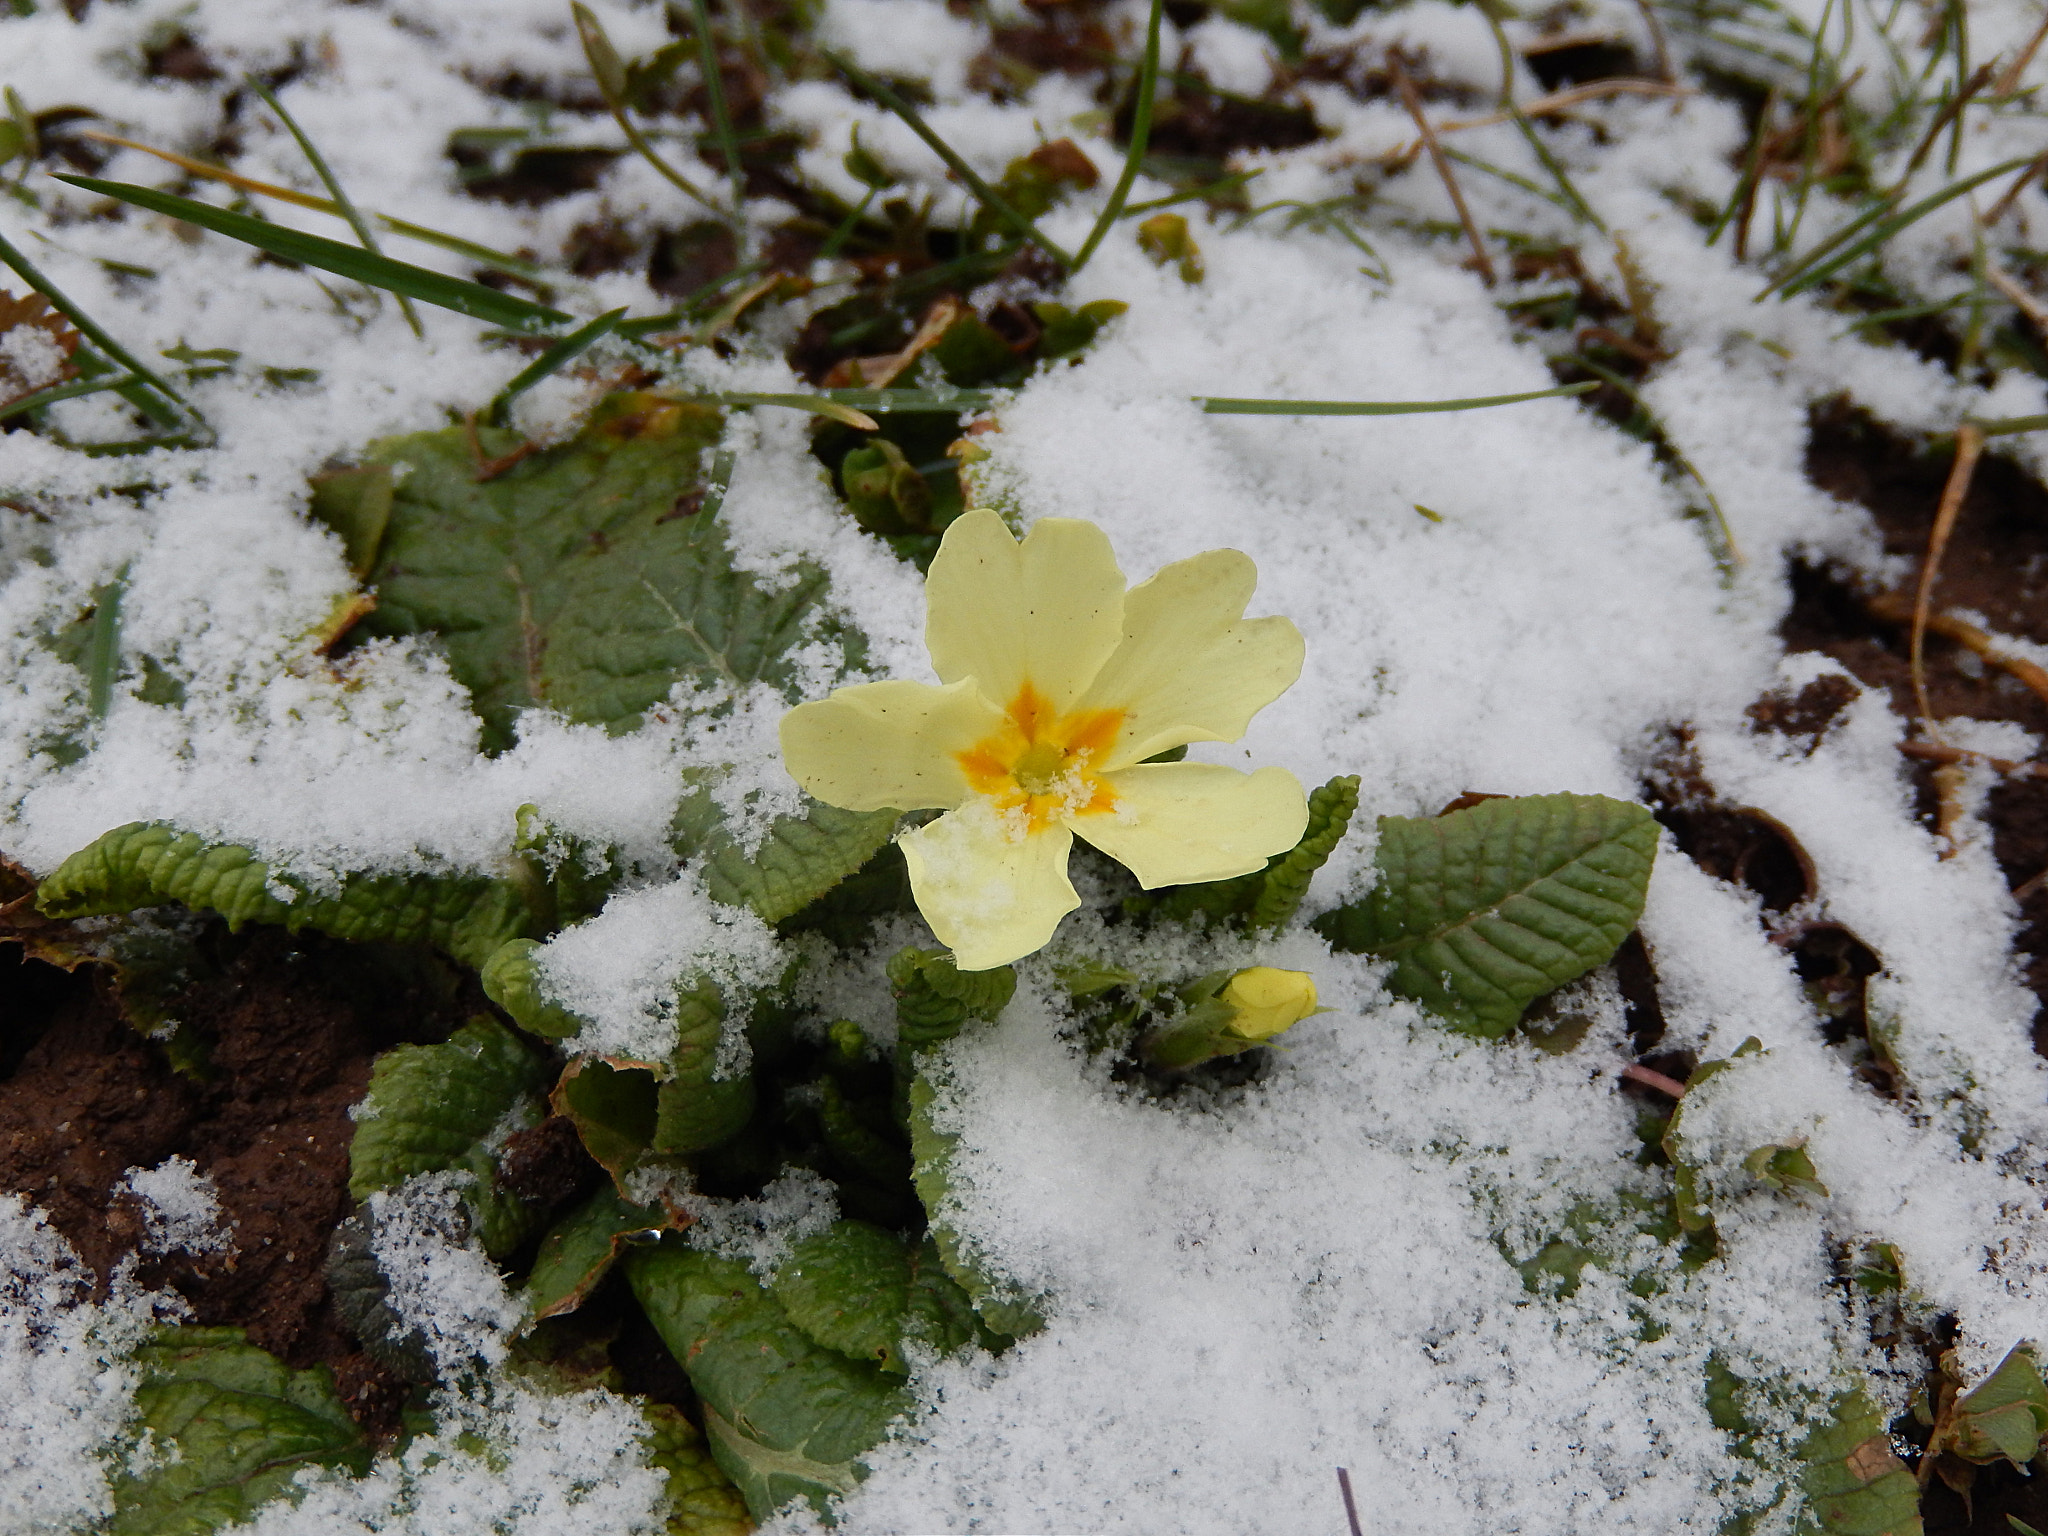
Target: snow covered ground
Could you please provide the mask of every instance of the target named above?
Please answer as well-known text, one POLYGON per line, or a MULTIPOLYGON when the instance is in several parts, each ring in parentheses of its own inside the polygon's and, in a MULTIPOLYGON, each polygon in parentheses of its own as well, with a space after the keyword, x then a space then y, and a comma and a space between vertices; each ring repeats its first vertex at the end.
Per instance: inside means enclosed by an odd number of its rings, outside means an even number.
MULTIPOLYGON (((1642 395, 1717 502, 1737 558, 1724 572, 1695 491, 1643 442, 1566 398, 1469 413, 1376 418, 1206 416, 1192 397, 1429 400, 1545 389, 1553 376, 1504 302, 1556 288, 1540 274, 1489 287, 1426 222, 1456 217, 1426 154, 1385 178, 1360 226, 1378 261, 1314 222, 1189 215, 1207 274, 1192 285, 1118 227, 1062 299, 1129 304, 1079 364, 1046 368, 997 408, 979 483, 1022 514, 1099 522, 1131 580, 1206 548, 1243 549, 1261 573, 1253 611, 1290 616, 1309 640, 1303 679, 1211 762, 1362 775, 1361 814, 1308 900, 1322 911, 1371 880, 1373 815, 1427 815, 1465 791, 1635 796, 1669 728, 1682 724, 1719 799, 1776 817, 1815 861, 1815 917, 1844 923, 1884 959, 1871 994, 1911 1097, 1880 1098, 1828 1046, 1753 897, 1665 847, 1643 919, 1673 1049, 1713 1060, 1760 1041, 1686 1107, 1688 1143, 1713 1167, 1768 1145, 1804 1145, 1825 1195, 1750 1190, 1715 1207, 1722 1257, 1694 1271, 1646 1237, 1628 1274, 1588 1267, 1572 1296, 1532 1294, 1518 1269, 1584 1203, 1653 1184, 1616 1072, 1630 1058, 1620 993, 1596 981, 1577 1000, 1592 1029, 1569 1054, 1457 1037, 1308 931, 1210 942, 1217 960, 1309 970, 1329 1011, 1295 1028, 1263 1082, 1204 1107, 1127 1095, 1063 1037, 1053 961, 1089 952, 1101 919, 1076 913, 996 1026, 953 1047, 944 1101, 967 1230, 994 1265, 1054 1299, 1049 1328, 999 1357, 924 1363, 912 1377, 920 1404, 840 1511, 844 1531, 1341 1531, 1340 1465, 1371 1533, 1711 1531, 1746 1504, 1769 1504, 1811 1404, 1861 1381, 1896 1413, 1922 1367, 1873 1343, 1868 1303, 1835 1278, 1840 1256, 1887 1244, 1925 1314, 1952 1314, 1972 1377, 2045 1329, 2048 1068, 2029 1047, 2034 1002, 2009 960, 2016 910, 1978 825, 1945 845, 1913 815, 1900 714, 1866 691, 1812 753, 1749 726, 1744 709, 1833 665, 1781 652, 1788 557, 1831 558, 1894 580, 1866 514, 1816 491, 1803 469, 1809 407, 1837 393, 1907 433, 2048 411, 2042 379, 2011 368, 1987 386, 1854 332, 1812 296, 1753 303, 1763 279, 1692 215, 1734 193, 1746 129, 1722 97, 1595 100, 1547 140, 1608 233, 1495 176, 1461 176, 1476 225, 1574 242, 1595 282, 1621 293, 1620 250, 1652 288, 1665 351, 1642 395), (1709 1417, 1708 1356, 1743 1380, 1778 1456, 1761 1472, 1709 1417)), ((786 794, 769 712, 713 732, 658 720, 623 738, 530 715, 512 752, 486 758, 460 686, 427 646, 380 643, 336 670, 307 665, 308 638, 353 586, 339 541, 305 517, 305 477, 377 436, 435 428, 487 402, 518 364, 462 316, 422 307, 423 340, 393 305, 155 216, 99 217, 102 201, 33 173, 0 206, 0 231, 133 352, 232 348, 240 359, 190 392, 219 435, 214 447, 90 459, 26 431, 0 440, 0 851, 40 874, 117 824, 152 818, 251 848, 293 872, 489 870, 528 802, 567 834, 658 850, 687 765, 786 794), (72 668, 40 643, 125 569, 124 644, 177 662, 186 698, 172 709, 120 690, 102 722, 85 721, 72 668), (60 765, 45 743, 84 729, 91 751, 60 765), (267 383, 261 369, 318 368, 314 386, 267 383)), ((591 188, 530 208, 462 194, 443 151, 452 130, 528 121, 484 81, 585 72, 566 7, 550 1, 97 0, 77 22, 50 0, 0 24, 0 79, 34 111, 77 103, 121 136, 188 152, 210 139, 239 72, 305 64, 279 93, 360 206, 548 260, 580 223, 675 219, 677 193, 630 154, 591 188), (141 51, 182 28, 226 78, 192 83, 141 73, 141 51)), ((78 1300, 52 1234, 7 1214, 0 1370, 0 1528, 82 1529, 100 1503, 143 1300, 78 1300)), ((330 1479, 277 1531, 642 1529, 658 1497, 611 1397, 533 1401, 511 1390, 463 1410, 504 1452, 500 1482, 451 1443, 440 1470, 330 1479)), ((1119 163, 1091 92, 1056 72, 1004 105, 968 85, 991 18, 921 0, 828 0, 820 32, 877 71, 930 82, 929 123, 987 177, 1047 138, 1073 137, 1107 174, 1042 222, 1070 250, 1084 239, 1119 163)), ((733 413, 737 470, 721 516, 752 569, 821 563, 878 676, 927 677, 920 578, 846 518, 793 410, 733 413)), ((781 941, 713 906, 686 869, 643 884, 558 946, 562 985, 647 1055, 648 997, 705 958, 768 975, 781 941)), ((1260 205, 1336 198, 1415 129, 1397 101, 1304 85, 1326 138, 1242 156, 1260 205)), ((816 79, 778 95, 779 120, 812 136, 802 171, 847 196, 850 134, 948 211, 966 196, 896 118, 816 79)), ((1440 80, 1492 93, 1500 60, 1480 11, 1426 0, 1336 27, 1297 6, 1311 49, 1402 43, 1440 80)), ((1901 234, 1886 260, 1901 285, 1938 299, 1969 282, 1973 200, 1957 198, 1901 234)), ((787 390, 798 307, 678 371, 701 388, 787 390)), ((1268 38, 1216 12, 1167 44, 1234 91, 1258 95, 1276 67, 1268 38)), ((1953 167, 1928 156, 1914 195, 2038 149, 2040 117, 1968 113, 1953 167)), ((245 94, 234 126, 242 175, 318 192, 290 137, 245 94)), ((893 1029, 876 967, 820 980, 822 1011, 893 1029)), ((1547 170, 1509 122, 1459 132, 1456 146, 1546 188, 1547 170)), ((634 271, 563 285, 575 313, 667 307, 634 271)), ((2036 17, 2004 0, 1969 7, 1976 57, 2014 56, 2036 17)), ((561 377, 522 399, 523 430, 558 431, 590 403, 591 386, 561 377)), ((622 54, 665 40, 657 7, 596 6, 622 54)), ((1949 743, 2025 759, 2038 744, 2011 725, 1950 728, 1949 743)), ((1896 74, 1863 8, 1857 91, 1878 102, 1896 74)), ((56 408, 74 439, 125 429, 104 395, 56 408)), ((1575 24, 1651 47, 1635 7, 1591 4, 1575 24)), ((1999 239, 2037 242, 2048 212, 2035 191, 2014 202, 1999 239)), ((167 185, 163 163, 120 149, 98 175, 167 185)), ((392 255, 468 276, 448 252, 386 236, 392 255)), ((769 1236, 821 1219, 813 1198, 768 1213, 769 1236)), ((273 201, 269 218, 339 237, 338 222, 273 201)), ((1824 197, 1808 211, 1810 242, 1848 216, 1824 197)), ((1105 10, 1132 55, 1143 5, 1105 10)), ((589 118, 575 141, 620 144, 609 118, 589 118)), ((2032 433, 1998 448, 2041 467, 2032 433)), ((1675 29, 1682 62, 1713 46, 1675 29)))

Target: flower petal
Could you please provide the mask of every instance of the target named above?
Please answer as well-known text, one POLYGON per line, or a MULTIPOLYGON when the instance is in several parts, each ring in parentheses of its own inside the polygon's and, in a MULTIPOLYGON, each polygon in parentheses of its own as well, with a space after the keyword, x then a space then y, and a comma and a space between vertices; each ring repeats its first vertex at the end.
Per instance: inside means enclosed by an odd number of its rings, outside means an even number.
POLYGON ((986 799, 979 798, 900 839, 916 904, 938 938, 953 950, 959 970, 989 970, 1036 951, 1048 942, 1062 917, 1081 903, 1065 873, 1072 835, 1060 825, 1017 837, 986 799))
POLYGON ((1164 749, 1194 741, 1233 741, 1242 736, 1252 716, 1284 692, 1299 676, 1305 649, 1301 635, 1292 622, 1280 616, 1246 620, 1241 616, 1257 582, 1252 560, 1239 551, 1221 548, 1169 565, 1125 595, 1122 641, 1096 675, 1079 707, 1122 709, 1126 716, 1118 742, 1103 761, 1111 769, 1142 761, 1164 749))
POLYGON ((972 793, 954 756, 1001 727, 1003 715, 968 682, 944 687, 898 680, 842 687, 823 700, 798 705, 784 716, 779 728, 784 761, 792 777, 817 800, 848 810, 949 808, 961 804, 972 793))
POLYGON ((1075 833, 1133 871, 1145 889, 1228 878, 1261 869, 1268 858, 1295 846, 1307 825, 1307 800, 1299 781, 1285 769, 1270 767, 1248 774, 1215 765, 1183 763, 1133 766, 1105 776, 1118 801, 1113 812, 1076 817, 1070 824, 1075 833))
POLYGON ((1048 517, 1035 523, 1020 546, 996 512, 970 511, 949 526, 928 575, 926 642, 939 678, 948 683, 972 678, 989 699, 1007 707, 1029 681, 1059 714, 1069 709, 1116 647, 1122 630, 1125 583, 1106 534, 1090 522, 1048 517))

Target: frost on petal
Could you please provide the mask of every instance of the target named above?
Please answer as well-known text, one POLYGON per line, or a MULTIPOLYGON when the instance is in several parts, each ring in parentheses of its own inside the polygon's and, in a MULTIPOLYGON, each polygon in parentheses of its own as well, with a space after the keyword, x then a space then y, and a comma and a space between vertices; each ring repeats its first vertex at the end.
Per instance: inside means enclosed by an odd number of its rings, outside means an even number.
POLYGON ((1020 545, 996 513, 977 510, 957 519, 948 529, 928 576, 926 642, 939 677, 948 684, 972 678, 990 700, 1007 707, 1029 682, 1057 714, 1068 711, 1117 646, 1123 627, 1125 583, 1106 534, 1092 523, 1064 518, 1041 518, 1020 545))
POLYGON ((791 776, 818 800, 843 809, 861 811, 952 808, 970 793, 956 757, 1001 727, 1003 714, 965 680, 940 688, 912 681, 887 681, 840 688, 827 699, 797 706, 784 716, 780 729, 783 756, 791 776))
POLYGON ((978 798, 900 840, 917 906, 939 939, 953 950, 960 970, 987 970, 1034 952, 1048 942, 1062 917, 1081 903, 1065 872, 1073 838, 1063 826, 1024 833, 1016 816, 1001 816, 986 800, 978 798))
POLYGON ((1298 679, 1305 644, 1296 626, 1284 617, 1242 618, 1258 578, 1252 559, 1236 550, 1219 549, 1168 565, 1126 595, 1122 640, 1089 687, 1082 707, 1124 710, 1124 727, 1104 766, 1112 769, 1136 763, 1169 747, 1205 740, 1233 741, 1242 736, 1252 717, 1298 679))
POLYGON ((1268 767, 1249 774, 1214 765, 1181 763, 1135 766, 1106 775, 1118 801, 1112 813, 1077 817, 1071 825, 1078 835, 1133 871, 1145 888, 1211 881, 1249 873, 1262 867, 1269 857, 1295 846, 1307 823, 1307 800, 1299 781, 1288 770, 1268 767))

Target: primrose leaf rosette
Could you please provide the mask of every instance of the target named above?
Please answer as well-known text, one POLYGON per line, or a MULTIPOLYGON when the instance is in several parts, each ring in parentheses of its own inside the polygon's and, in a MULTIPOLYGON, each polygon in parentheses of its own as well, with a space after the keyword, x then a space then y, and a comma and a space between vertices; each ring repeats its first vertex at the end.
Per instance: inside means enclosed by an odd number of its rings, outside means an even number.
POLYGON ((902 680, 853 685, 788 712, 780 732, 790 774, 817 800, 853 811, 941 809, 947 814, 901 838, 916 904, 963 971, 998 967, 1043 947, 1064 915, 1081 904, 1065 870, 1075 835, 1130 868, 1145 888, 1215 881, 1250 873, 1298 842, 1307 820, 1305 791, 1289 771, 1146 761, 1190 742, 1238 740, 1255 714, 1295 682, 1303 662, 1303 638, 1287 618, 1243 618, 1257 578, 1252 560, 1236 550, 1213 550, 1170 565, 1129 591, 1105 533, 1085 520, 1042 518, 1020 543, 994 511, 974 511, 949 526, 927 580, 926 642, 941 686, 902 680))

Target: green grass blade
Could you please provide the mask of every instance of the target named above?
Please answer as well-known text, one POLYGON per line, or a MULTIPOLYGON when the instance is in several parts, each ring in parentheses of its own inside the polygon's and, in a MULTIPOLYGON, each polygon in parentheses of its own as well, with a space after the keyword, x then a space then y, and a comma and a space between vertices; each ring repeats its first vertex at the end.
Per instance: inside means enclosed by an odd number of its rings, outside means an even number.
POLYGON ((717 516, 729 491, 737 457, 730 449, 719 449, 714 453, 712 465, 704 485, 703 498, 698 509, 700 515, 708 520, 717 516))
POLYGON ((1513 96, 1516 55, 1499 13, 1504 8, 1500 0, 1482 0, 1480 8, 1492 31, 1502 60, 1503 76, 1500 100, 1501 109, 1508 113, 1536 158, 1557 184, 1568 211, 1603 234, 1608 233, 1605 224, 1585 200, 1513 96))
MULTIPOLYGON (((301 232, 156 189, 64 173, 56 178, 73 186, 204 227, 275 255, 511 329, 529 331, 570 320, 568 314, 474 282, 451 277, 320 236, 301 232)), ((148 378, 148 373, 123 355, 115 358, 148 378)))
POLYGON ((736 406, 769 405, 805 411, 867 431, 878 431, 878 425, 864 412, 831 398, 829 392, 816 394, 794 393, 723 392, 705 397, 717 403, 736 406))
POLYGON ((817 260, 824 261, 832 259, 854 231, 879 191, 876 187, 869 187, 859 202, 833 230, 819 252, 817 260))
POLYGON ((64 400, 103 392, 123 390, 144 381, 131 373, 106 379, 83 379, 43 389, 0 408, 0 421, 64 400))
POLYGON ((2007 435, 2040 430, 2048 430, 2048 414, 2019 417, 1978 420, 1973 422, 1986 437, 2007 435))
POLYGON ((714 213, 725 214, 699 187, 662 157, 630 119, 625 98, 626 73, 624 64, 597 19, 580 1, 570 7, 591 72, 614 118, 633 149, 672 185, 714 213))
POLYGON ((1144 157, 1149 140, 1158 72, 1163 0, 1152 0, 1149 12, 1145 45, 1139 76, 1131 134, 1124 166, 1106 205, 1071 264, 1071 271, 1079 272, 1093 254, 1121 214, 1144 157))
POLYGON ((1738 568, 1744 560, 1718 499, 1704 476, 1671 438, 1660 420, 1634 385, 1617 373, 1579 354, 1571 360, 1625 395, 1643 416, 1657 446, 1661 448, 1674 466, 1692 480, 1705 500, 1710 520, 1709 541, 1716 564, 1725 580, 1732 581, 1738 568))
POLYGON ((824 57, 855 85, 897 116, 941 159, 979 201, 1023 237, 1037 244, 1069 271, 1076 269, 1076 259, 1043 233, 1008 202, 927 125, 914 107, 882 82, 870 76, 842 54, 822 49, 824 57))
POLYGON ((125 367, 164 399, 153 399, 147 390, 134 390, 123 395, 161 425, 178 425, 182 413, 196 422, 197 416, 179 392, 120 345, 84 311, 54 286, 12 243, 0 235, 0 260, 67 318, 80 333, 109 358, 125 367))
POLYGON ((734 209, 743 209, 745 200, 745 178, 741 165, 738 147, 724 94, 722 76, 706 0, 690 0, 699 51, 700 65, 715 133, 732 185, 734 209))
POLYGON ((94 720, 104 720, 111 706, 113 687, 118 673, 122 607, 130 567, 125 563, 98 595, 87 646, 88 710, 94 720))
MULTIPOLYGON (((327 191, 337 211, 354 232, 363 248, 373 254, 382 254, 366 220, 350 199, 327 163, 309 137, 273 93, 254 74, 244 74, 245 83, 284 124, 327 191)), ((396 295, 401 312, 416 337, 424 339, 424 329, 409 297, 401 293, 396 295)))
POLYGON ((1990 168, 1959 180, 1883 220, 1861 237, 1782 287, 1780 297, 1789 298, 1822 282, 1850 263, 1874 250, 1924 216, 1985 182, 2031 163, 2035 155, 2029 154, 2001 162, 1990 168))
POLYGON ((1600 387, 1591 381, 1531 392, 1447 400, 1394 402, 1302 401, 1251 398, 1195 397, 1206 414, 1294 416, 1384 416, 1465 411, 1503 406, 1541 399, 1576 396, 1600 387))
POLYGON ((1547 202, 1576 217, 1578 211, 1558 192, 1545 189, 1528 177, 1495 165, 1473 154, 1447 146, 1441 146, 1446 157, 1493 177, 1547 202))
POLYGON ((847 388, 821 391, 822 396, 840 404, 872 414, 960 412, 987 409, 996 402, 997 395, 994 391, 951 388, 927 389, 876 389, 847 388))
POLYGON ((376 219, 391 233, 441 248, 466 258, 485 268, 536 282, 563 282, 563 273, 551 272, 541 264, 508 254, 444 232, 379 213, 376 219))
POLYGON ((1136 204, 1125 204, 1118 217, 1127 218, 1191 201, 1211 199, 1247 185, 1253 180, 1264 173, 1264 167, 1252 170, 1230 173, 1209 183, 1136 204))
POLYGON ((605 336, 613 332, 626 314, 625 306, 602 314, 554 342, 508 383, 493 400, 487 409, 484 418, 489 425, 502 425, 513 401, 580 355, 605 336))

